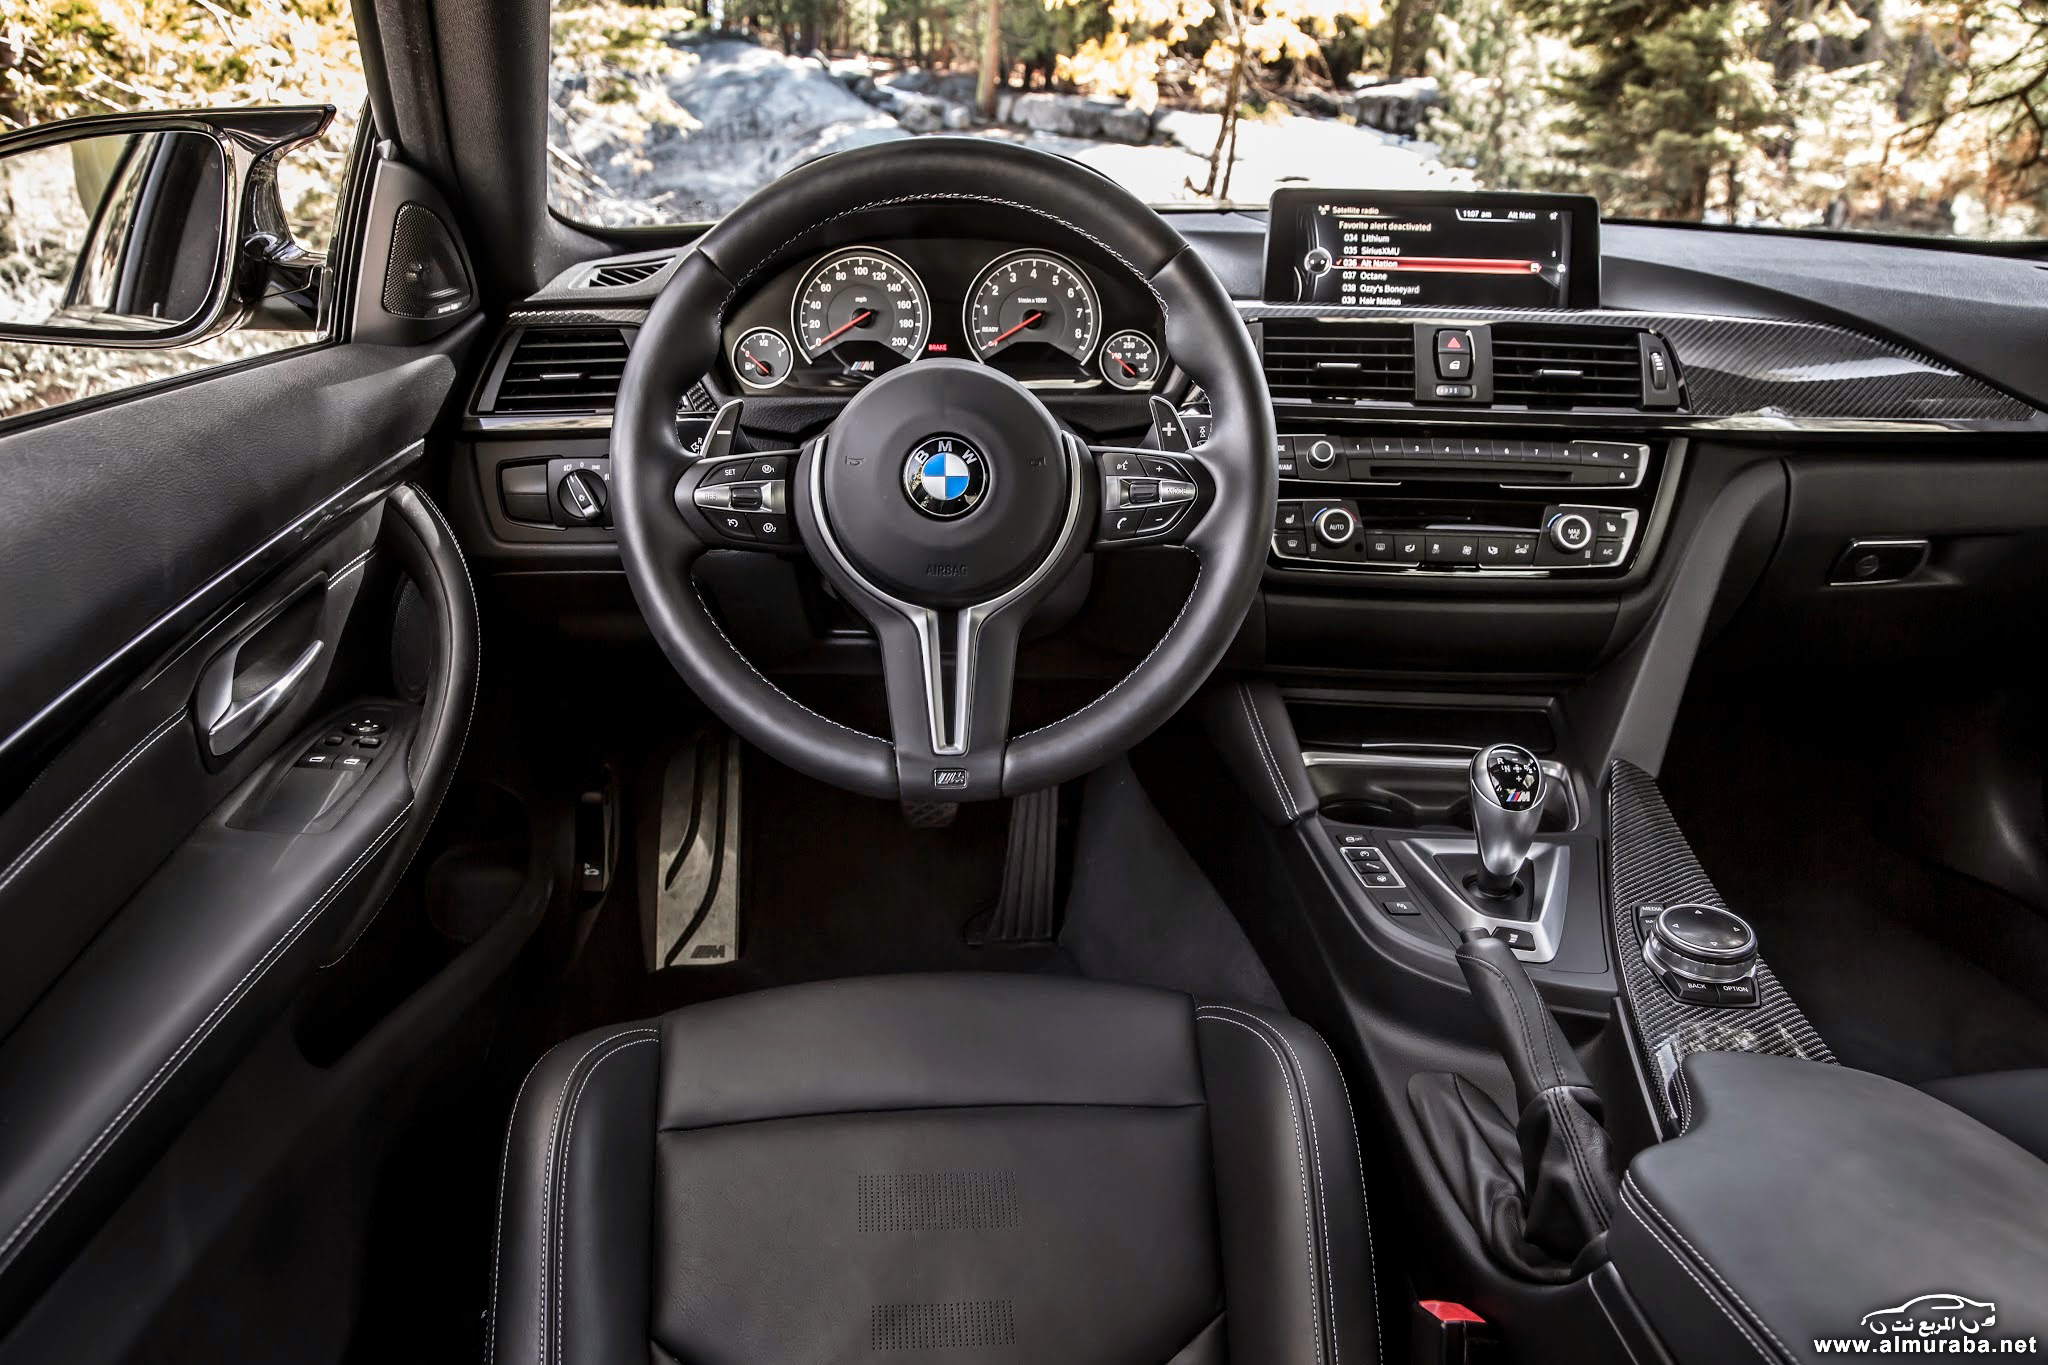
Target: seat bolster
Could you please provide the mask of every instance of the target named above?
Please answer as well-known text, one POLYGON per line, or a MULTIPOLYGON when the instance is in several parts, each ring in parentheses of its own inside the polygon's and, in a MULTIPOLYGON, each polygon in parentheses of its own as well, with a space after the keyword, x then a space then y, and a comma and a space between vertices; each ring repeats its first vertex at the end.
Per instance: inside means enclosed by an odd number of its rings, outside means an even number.
POLYGON ((1234 1359, 1257 1359, 1270 1365, 1371 1365, 1380 1359, 1376 1280, 1364 1194, 1362 1160, 1347 1086, 1329 1048, 1312 1029, 1286 1016, 1233 1006, 1201 1005, 1195 1015, 1211 1129, 1224 1273, 1225 1320, 1234 1359))
POLYGON ((546 1365, 574 1360, 578 1365, 645 1364, 649 1357, 650 1248, 652 1237, 654 1109, 659 1069, 659 1031, 646 1023, 603 1029, 560 1044, 541 1058, 520 1089, 507 1138, 499 1195, 497 1256, 493 1266, 486 1360, 493 1365, 546 1365))

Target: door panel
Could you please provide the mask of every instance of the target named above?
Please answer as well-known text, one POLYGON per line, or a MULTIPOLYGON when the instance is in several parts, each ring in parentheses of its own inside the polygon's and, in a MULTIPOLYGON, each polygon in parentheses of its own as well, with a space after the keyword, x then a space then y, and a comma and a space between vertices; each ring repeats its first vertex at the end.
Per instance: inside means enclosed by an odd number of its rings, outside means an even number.
MULTIPOLYGON (((452 536, 423 494, 406 485, 351 518, 214 623, 178 646, 107 710, 88 736, 102 754, 139 727, 140 737, 25 849, 1 910, 7 941, 36 948, 11 975, 17 1005, 53 963, 58 966, 0 1043, 0 1323, 24 1309, 320 965, 344 953, 400 876, 451 779, 474 694, 477 661, 475 603, 452 536), (283 622, 292 627, 279 652, 293 656, 317 644, 318 660, 291 699, 227 762, 211 759, 192 700, 211 663, 283 622), (412 583, 430 607, 435 659, 422 697, 390 695, 390 639, 400 583, 412 583)), ((65 763, 71 786, 86 777, 90 763, 65 763)))
MULTIPOLYGON (((214 1146, 169 1173, 160 1166, 193 1119, 255 1056, 323 965, 342 958, 404 873, 454 775, 475 693, 478 641, 474 596, 454 538, 412 479, 434 463, 433 432, 481 325, 471 318, 414 345, 327 344, 8 429, 0 444, 0 890, 0 1345, 147 1177, 194 1213, 228 1183, 234 1154, 214 1146), (432 665, 395 677, 393 646, 402 592, 424 610, 432 665)), ((372 221, 383 179, 372 176, 361 221, 372 221)), ((357 273, 342 259, 328 278, 344 287, 357 273)), ((360 314, 344 296, 333 315, 360 314)))

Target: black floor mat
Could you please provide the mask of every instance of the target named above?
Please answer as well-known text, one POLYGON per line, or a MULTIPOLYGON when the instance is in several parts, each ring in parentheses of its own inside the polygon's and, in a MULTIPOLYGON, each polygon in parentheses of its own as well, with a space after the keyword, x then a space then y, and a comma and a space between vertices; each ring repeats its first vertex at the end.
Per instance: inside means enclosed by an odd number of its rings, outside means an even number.
POLYGON ((2021 989, 2042 946, 2038 913, 1988 886, 1889 845, 1873 828, 1862 796, 1882 789, 1883 772, 1865 772, 1869 752, 1844 742, 1856 722, 1818 717, 1764 728, 1741 705, 1689 698, 1659 782, 1720 893, 1756 926, 1762 952, 1844 1064, 1913 1083, 1945 1076, 2048 1064, 2048 1012, 2038 994, 2021 989))
POLYGON ((1055 946, 973 948, 963 933, 969 921, 993 908, 999 892, 1009 813, 1006 802, 963 806, 951 827, 913 829, 896 804, 860 797, 820 784, 748 749, 744 762, 739 958, 731 964, 646 971, 641 944, 637 879, 644 874, 648 823, 638 811, 628 823, 635 844, 622 854, 620 876, 587 946, 564 983, 544 1032, 557 1039, 599 1025, 647 1017, 697 1002, 774 986, 838 977, 917 971, 1071 971, 1071 960, 1055 946))

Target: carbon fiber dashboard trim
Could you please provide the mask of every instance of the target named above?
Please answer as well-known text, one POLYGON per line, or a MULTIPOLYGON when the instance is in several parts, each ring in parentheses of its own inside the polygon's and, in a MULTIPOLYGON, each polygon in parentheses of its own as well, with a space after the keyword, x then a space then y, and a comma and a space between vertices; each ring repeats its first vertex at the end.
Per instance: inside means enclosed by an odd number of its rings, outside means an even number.
POLYGON ((639 327, 645 323, 648 310, 644 307, 601 308, 597 307, 529 307, 511 312, 506 319, 508 326, 550 326, 554 327, 597 326, 639 327))
MULTIPOLYGON (((1827 324, 1763 318, 1591 310, 1505 310, 1447 309, 1420 313, 1403 309, 1260 304, 1240 305, 1248 322, 1271 318, 1336 318, 1348 321, 1528 323, 1607 326, 1655 331, 1673 347, 1688 396, 1687 415, 1643 414, 1651 420, 1763 430, 1831 423, 1957 426, 2032 425, 2042 416, 2032 406, 1925 354, 1874 336, 1827 324)), ((1499 409, 1467 408, 1460 415, 1508 420, 1512 414, 1499 409)))
POLYGON ((1688 1054, 1707 1051, 1749 1052, 1834 1063, 1835 1056, 1761 957, 1757 965, 1758 1003, 1752 1010, 1709 1009, 1677 1001, 1655 978, 1645 960, 1637 910, 1641 905, 1692 902, 1728 909, 1673 818, 1652 776, 1620 759, 1611 766, 1608 782, 1608 870, 1610 915, 1626 1001, 1646 1076, 1653 1078, 1661 1121, 1673 1122, 1681 1133, 1690 1122, 1689 1097, 1675 1066, 1688 1054))

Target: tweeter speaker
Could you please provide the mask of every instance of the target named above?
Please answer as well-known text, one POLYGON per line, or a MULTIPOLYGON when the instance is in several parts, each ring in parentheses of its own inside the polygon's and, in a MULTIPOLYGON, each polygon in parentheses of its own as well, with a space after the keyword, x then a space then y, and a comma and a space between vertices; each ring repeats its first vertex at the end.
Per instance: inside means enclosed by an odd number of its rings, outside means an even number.
POLYGON ((466 310, 471 304, 472 292, 462 255, 446 225, 431 209, 417 202, 405 202, 393 219, 393 231, 381 295, 382 308, 393 316, 420 319, 436 319, 466 310))

